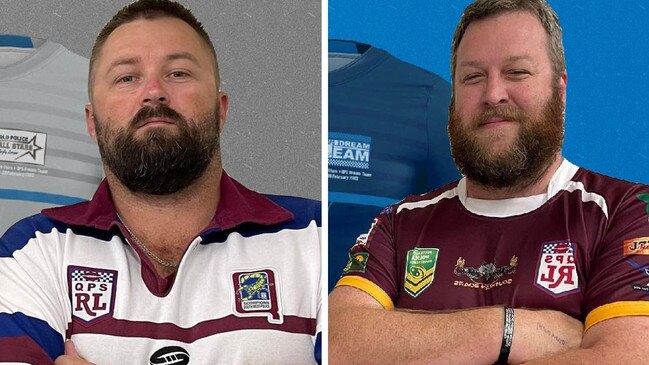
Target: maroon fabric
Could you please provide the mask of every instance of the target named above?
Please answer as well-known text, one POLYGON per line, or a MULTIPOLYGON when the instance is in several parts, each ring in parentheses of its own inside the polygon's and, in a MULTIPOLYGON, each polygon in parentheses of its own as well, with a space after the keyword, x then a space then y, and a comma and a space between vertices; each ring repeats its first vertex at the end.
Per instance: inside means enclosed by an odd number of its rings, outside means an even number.
POLYGON ((264 330, 273 330, 301 334, 316 335, 316 319, 293 316, 285 316, 282 324, 270 324, 266 317, 237 317, 232 315, 223 318, 205 321, 187 329, 172 323, 158 323, 142 321, 130 321, 111 317, 92 326, 86 327, 74 322, 70 324, 69 335, 89 333, 111 335, 122 337, 138 337, 154 339, 167 339, 190 343, 202 338, 221 333, 234 331, 255 329, 264 330))
POLYGON ((649 250, 643 254, 625 255, 623 251, 624 241, 649 236, 648 207, 637 195, 649 192, 649 187, 614 179, 579 168, 572 180, 582 182, 586 191, 602 195, 608 207, 608 219, 597 204, 582 198, 584 192, 562 190, 539 208, 526 214, 502 218, 496 218, 477 215, 467 210, 456 196, 423 208, 396 210, 402 203, 430 200, 455 187, 456 183, 422 196, 412 196, 381 213, 365 244, 356 244, 350 253, 370 252, 365 272, 356 271, 346 274, 366 278, 375 283, 387 293, 396 307, 426 310, 445 310, 509 304, 515 307, 543 308, 561 311, 581 320, 594 308, 611 302, 649 300, 648 291, 638 290, 637 285, 648 285, 649 275, 643 268, 649 267, 649 250), (439 248, 434 278, 430 286, 413 296, 404 288, 408 251, 417 248, 439 248), (555 243, 560 251, 567 241, 571 243, 576 267, 567 268, 556 262, 544 263, 560 255, 548 257, 543 250, 555 243), (558 294, 542 286, 551 287, 557 283, 540 279, 578 280, 578 288, 558 294), (490 277, 484 273, 491 270, 493 275, 490 277), (515 265, 509 265, 515 256, 515 265))
MULTIPOLYGON (((281 223, 293 219, 292 213, 279 206, 260 194, 248 189, 230 177, 223 171, 220 183, 221 187, 220 200, 215 216, 211 223, 205 230, 216 229, 229 229, 246 222, 264 225, 271 225, 281 223)), ((62 207, 44 209, 42 213, 54 220, 74 226, 92 227, 103 230, 109 230, 117 221, 117 216, 108 183, 104 178, 91 201, 62 207)))
MULTIPOLYGON (((220 198, 216 213, 210 224, 203 231, 230 229, 244 223, 254 223, 262 225, 275 225, 295 219, 293 214, 262 195, 245 187, 230 177, 223 171, 220 183, 220 198)), ((108 183, 104 178, 90 202, 84 202, 68 206, 44 209, 42 213, 54 220, 74 226, 81 226, 94 228, 102 230, 107 230, 116 225, 121 231, 123 236, 129 238, 128 242, 132 242, 130 235, 123 225, 119 222, 108 183)), ((132 244, 133 248, 137 253, 142 263, 141 275, 145 284, 151 293, 157 296, 163 297, 167 295, 173 286, 175 279, 175 274, 162 278, 155 269, 150 259, 139 246, 132 244)))
POLYGON ((0 362, 25 362, 31 364, 46 365, 53 364, 53 360, 29 337, 25 336, 13 337, 0 338, 0 362))

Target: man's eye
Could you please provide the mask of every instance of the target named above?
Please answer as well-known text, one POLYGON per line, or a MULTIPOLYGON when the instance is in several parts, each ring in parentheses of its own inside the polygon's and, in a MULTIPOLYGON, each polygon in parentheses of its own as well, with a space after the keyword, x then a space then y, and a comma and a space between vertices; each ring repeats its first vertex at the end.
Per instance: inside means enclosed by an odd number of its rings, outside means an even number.
POLYGON ((131 82, 135 80, 135 77, 131 75, 121 76, 118 80, 117 79, 118 83, 127 83, 131 82))
POLYGON ((175 71, 171 73, 171 76, 174 78, 183 78, 188 76, 188 74, 186 72, 182 71, 175 71))
POLYGON ((482 75, 480 74, 475 73, 466 75, 463 79, 462 78, 463 83, 471 84, 479 82, 482 78, 482 75))
POLYGON ((530 75, 530 72, 526 70, 522 69, 515 69, 513 70, 508 71, 508 72, 509 75, 515 78, 522 78, 527 76, 530 75))

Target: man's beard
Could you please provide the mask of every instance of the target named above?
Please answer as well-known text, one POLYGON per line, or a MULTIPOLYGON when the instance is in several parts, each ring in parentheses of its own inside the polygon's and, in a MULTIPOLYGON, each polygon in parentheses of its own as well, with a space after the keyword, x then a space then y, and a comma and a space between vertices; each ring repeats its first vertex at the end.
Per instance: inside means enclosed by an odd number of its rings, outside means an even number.
POLYGON ((94 114, 94 121, 99 149, 104 163, 126 188, 133 192, 139 192, 152 195, 166 195, 178 192, 186 188, 203 174, 214 157, 219 158, 219 105, 217 104, 214 113, 189 122, 174 110, 164 105, 153 107, 143 107, 134 117, 126 128, 110 128, 111 122, 109 118, 105 121, 99 121, 94 114), (166 118, 174 122, 178 130, 173 132, 156 127, 143 133, 139 138, 135 137, 136 130, 144 120, 154 117, 166 118))
POLYGON ((554 87, 551 97, 544 106, 538 119, 533 119, 518 107, 510 106, 491 108, 474 117, 469 126, 464 127, 452 104, 449 111, 450 118, 449 127, 452 154, 460 172, 470 180, 482 186, 499 189, 510 188, 522 189, 536 182, 551 163, 561 148, 563 142, 564 128, 564 116, 565 104, 558 88, 554 87), (518 135, 507 150, 494 153, 485 144, 490 142, 481 142, 471 130, 476 129, 479 123, 495 116, 520 123, 518 135))

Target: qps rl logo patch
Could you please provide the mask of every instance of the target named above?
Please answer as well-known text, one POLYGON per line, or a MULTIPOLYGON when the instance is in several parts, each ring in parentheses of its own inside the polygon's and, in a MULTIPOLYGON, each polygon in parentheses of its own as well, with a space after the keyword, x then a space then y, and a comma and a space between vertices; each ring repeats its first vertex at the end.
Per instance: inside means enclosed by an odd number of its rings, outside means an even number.
POLYGON ((231 275, 234 291, 234 306, 233 310, 235 315, 241 317, 267 317, 269 323, 278 324, 283 323, 283 315, 281 309, 281 301, 278 292, 278 276, 274 269, 266 268, 253 271, 239 272, 235 272, 231 275))
POLYGON ((72 314, 75 319, 84 326, 88 326, 93 324, 98 320, 109 317, 113 313, 117 280, 117 271, 104 269, 73 266, 68 266, 68 279, 72 308, 72 314))
POLYGON ((563 241, 549 242, 542 245, 537 271, 536 280, 536 285, 555 296, 561 296, 566 295, 578 290, 579 283, 575 260, 575 244, 567 240, 563 241))
POLYGON ((435 248, 416 248, 408 251, 407 255, 406 270, 404 284, 404 288, 407 293, 416 298, 424 290, 430 286, 434 278, 439 249, 435 248))

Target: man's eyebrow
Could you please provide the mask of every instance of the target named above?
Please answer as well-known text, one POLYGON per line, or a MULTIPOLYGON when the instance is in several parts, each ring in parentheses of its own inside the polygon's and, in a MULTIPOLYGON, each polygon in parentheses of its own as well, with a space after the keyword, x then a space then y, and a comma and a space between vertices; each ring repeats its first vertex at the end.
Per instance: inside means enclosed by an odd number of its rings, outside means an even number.
MULTIPOLYGON (((516 56, 512 56, 508 57, 505 61, 508 63, 510 63, 518 61, 523 60, 533 61, 533 58, 528 55, 518 55, 516 56)), ((467 67, 465 66, 480 68, 483 64, 482 62, 476 61, 465 61, 460 63, 461 68, 462 67, 467 67)))
POLYGON ((515 62, 520 60, 524 60, 533 61, 532 57, 531 57, 528 55, 521 55, 519 56, 512 56, 506 59, 508 60, 505 61, 510 62, 515 62))
POLYGON ((124 65, 132 65, 136 64, 140 62, 140 58, 138 57, 122 57, 124 58, 119 58, 113 61, 110 65, 108 69, 109 73, 113 68, 124 65))
MULTIPOLYGON (((195 56, 188 52, 179 52, 177 53, 173 53, 166 56, 165 59, 167 62, 176 60, 181 59, 186 59, 200 67, 200 64, 198 60, 195 56)), ((109 73, 113 68, 120 66, 127 65, 132 65, 140 63, 141 61, 140 57, 134 56, 136 57, 127 57, 119 58, 113 61, 110 65, 108 69, 109 73)))
POLYGON ((185 59, 190 61, 195 64, 195 65, 200 67, 200 64, 197 58, 192 54, 188 52, 177 52, 179 53, 174 53, 170 54, 165 57, 166 61, 172 61, 180 59, 185 59))
POLYGON ((463 61, 465 62, 461 62, 459 66, 463 67, 467 66, 474 67, 478 68, 482 66, 482 63, 478 61, 463 61))

